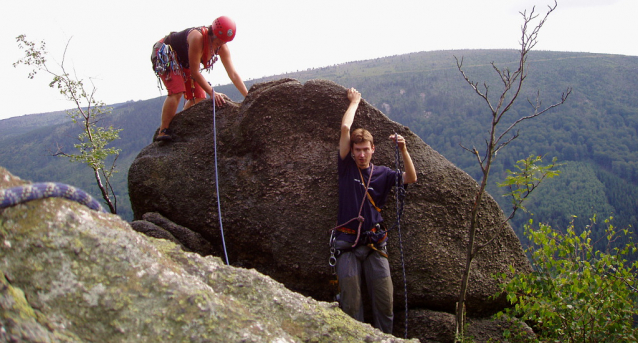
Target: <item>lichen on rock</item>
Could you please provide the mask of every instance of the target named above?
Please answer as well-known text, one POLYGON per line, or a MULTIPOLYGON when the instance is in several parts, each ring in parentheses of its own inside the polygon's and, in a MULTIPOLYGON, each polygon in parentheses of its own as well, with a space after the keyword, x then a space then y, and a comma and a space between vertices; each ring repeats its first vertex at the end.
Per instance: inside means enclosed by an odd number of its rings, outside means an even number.
POLYGON ((147 237, 135 231, 116 215, 96 212, 76 203, 62 199, 44 199, 0 210, 0 325, 0 340, 29 342, 245 342, 357 341, 366 336, 372 342, 393 342, 401 340, 382 333, 366 324, 358 323, 346 315, 333 303, 320 302, 290 291, 280 283, 255 271, 225 265, 219 258, 186 252, 169 240, 147 237))

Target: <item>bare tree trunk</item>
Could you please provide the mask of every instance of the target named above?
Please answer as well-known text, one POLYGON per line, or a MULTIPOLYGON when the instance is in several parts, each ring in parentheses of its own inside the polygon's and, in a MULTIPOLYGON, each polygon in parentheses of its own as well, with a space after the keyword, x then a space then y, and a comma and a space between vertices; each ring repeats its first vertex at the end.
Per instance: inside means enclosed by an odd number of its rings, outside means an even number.
POLYGON ((101 192, 103 198, 108 206, 111 213, 116 214, 116 209, 113 203, 110 198, 109 193, 109 192, 104 185, 99 174, 99 169, 94 169, 94 174, 96 181, 97 184, 101 192))
POLYGON ((533 8, 528 16, 526 11, 521 13, 524 19, 524 24, 521 29, 522 32, 520 58, 517 70, 512 72, 508 69, 501 70, 492 62, 493 69, 498 75, 503 84, 503 88, 495 107, 488 96, 489 88, 487 84, 483 84, 483 88, 479 90, 479 84, 470 80, 462 68, 463 61, 457 60, 457 67, 466 81, 478 96, 484 100, 491 112, 490 138, 487 140, 483 158, 476 148, 463 148, 475 155, 482 172, 482 180, 471 209, 469 232, 469 237, 466 254, 465 268, 462 275, 458 301, 456 305, 456 341, 463 341, 465 337, 465 321, 467 292, 472 263, 478 252, 497 237, 499 231, 506 226, 508 220, 512 218, 517 207, 515 206, 513 213, 497 228, 494 236, 486 240, 484 244, 477 246, 478 213, 488 183, 491 166, 497 152, 519 136, 517 131, 507 140, 503 139, 520 123, 525 120, 534 118, 565 102, 572 89, 562 94, 561 101, 545 108, 541 109, 540 101, 537 96, 536 102, 533 106, 533 114, 518 119, 514 123, 497 135, 497 127, 503 117, 511 108, 520 93, 524 81, 527 75, 526 66, 528 54, 537 42, 537 35, 549 15, 557 6, 556 1, 554 6, 550 6, 544 18, 528 34, 528 24, 538 17, 533 8), (509 95, 510 100, 506 100, 509 95))

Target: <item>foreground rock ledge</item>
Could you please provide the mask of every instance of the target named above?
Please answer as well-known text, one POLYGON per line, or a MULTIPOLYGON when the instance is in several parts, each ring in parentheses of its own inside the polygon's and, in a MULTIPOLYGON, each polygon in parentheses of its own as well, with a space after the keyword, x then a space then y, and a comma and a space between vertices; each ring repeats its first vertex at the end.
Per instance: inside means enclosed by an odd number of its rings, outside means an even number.
MULTIPOLYGON (((399 342, 403 340, 384 334, 368 325, 354 321, 332 303, 320 302, 290 291, 281 284, 258 272, 224 265, 219 258, 184 252, 179 246, 166 240, 150 238, 133 231, 128 224, 115 215, 98 213, 71 201, 60 199, 45 199, 0 210, 0 337, 3 342, 330 342, 399 342)), ((0 167, 0 189, 25 183, 0 167)))

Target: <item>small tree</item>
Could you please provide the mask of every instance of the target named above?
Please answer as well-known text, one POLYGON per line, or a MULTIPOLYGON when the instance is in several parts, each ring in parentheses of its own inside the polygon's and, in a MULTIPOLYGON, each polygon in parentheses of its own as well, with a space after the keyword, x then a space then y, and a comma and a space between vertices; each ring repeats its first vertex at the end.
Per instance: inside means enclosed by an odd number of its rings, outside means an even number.
MULTIPOLYGON (((604 221, 607 245, 607 250, 602 252, 595 249, 590 235, 597 223, 595 215, 589 226, 578 235, 572 222, 564 234, 555 231, 549 226, 541 223, 536 230, 532 228, 532 220, 525 228, 525 234, 532 244, 526 251, 530 255, 534 272, 527 274, 519 274, 507 282, 504 275, 500 275, 503 281, 502 290, 506 292, 508 301, 514 306, 496 316, 516 316, 533 326, 540 341, 571 342, 634 342, 638 340, 638 328, 634 327, 633 316, 638 315, 637 303, 636 274, 638 270, 638 262, 627 263, 628 254, 634 254, 637 249, 628 229, 617 231, 611 223, 611 218, 604 221), (613 242, 623 235, 630 241, 623 246, 612 247, 613 242)), ((505 336, 508 340, 525 341, 530 338, 506 331, 505 336)))
MULTIPOLYGON (((502 84, 502 90, 495 100, 491 99, 490 88, 485 82, 481 88, 478 82, 473 81, 468 77, 463 69, 463 60, 456 59, 458 69, 471 88, 485 103, 490 110, 491 118, 489 133, 483 153, 479 152, 476 148, 469 149, 461 146, 466 150, 472 153, 476 158, 482 173, 480 184, 470 211, 469 238, 466 255, 466 260, 460 287, 456 311, 456 333, 457 341, 464 340, 466 294, 472 262, 479 251, 493 241, 505 227, 525 199, 538 185, 545 177, 550 176, 552 167, 546 170, 547 174, 538 176, 536 181, 530 183, 531 177, 537 173, 519 174, 524 178, 515 180, 516 176, 512 175, 511 184, 516 190, 509 194, 513 200, 513 211, 503 222, 498 225, 493 237, 486 237, 481 245, 477 244, 478 214, 487 186, 492 164, 498 152, 519 136, 514 130, 521 122, 535 118, 564 103, 572 90, 568 88, 562 95, 560 101, 549 106, 543 108, 538 91, 535 102, 528 100, 532 108, 531 113, 514 121, 503 130, 500 125, 518 98, 527 75, 527 58, 529 53, 537 43, 538 34, 550 14, 558 7, 556 1, 541 20, 530 30, 531 23, 538 18, 533 7, 529 14, 525 11, 520 13, 523 17, 523 24, 521 30, 520 52, 517 69, 511 72, 509 68, 501 69, 492 62, 492 68, 497 74, 502 84)), ((523 168, 537 169, 536 163, 541 161, 529 157, 524 163, 523 168)))
POLYGON ((38 71, 45 71, 54 77, 48 86, 58 89, 63 96, 74 103, 75 109, 67 111, 73 122, 82 126, 83 132, 77 136, 80 143, 73 145, 80 153, 74 154, 64 153, 59 145, 54 155, 68 157, 70 161, 84 163, 92 169, 97 185, 101 192, 103 198, 112 213, 117 213, 117 199, 110 180, 116 172, 115 165, 120 150, 106 145, 119 138, 120 129, 114 129, 111 125, 107 128, 96 125, 103 115, 112 111, 94 97, 96 90, 94 85, 89 93, 85 87, 83 80, 69 74, 66 69, 64 62, 69 41, 64 51, 62 61, 58 66, 58 71, 49 68, 46 57, 47 53, 45 41, 41 42, 38 48, 35 43, 26 40, 26 35, 21 35, 16 38, 19 48, 25 50, 25 56, 12 65, 16 66, 21 65, 34 66, 28 77, 32 80, 38 71), (106 169, 105 165, 106 161, 112 154, 113 158, 112 165, 106 169))

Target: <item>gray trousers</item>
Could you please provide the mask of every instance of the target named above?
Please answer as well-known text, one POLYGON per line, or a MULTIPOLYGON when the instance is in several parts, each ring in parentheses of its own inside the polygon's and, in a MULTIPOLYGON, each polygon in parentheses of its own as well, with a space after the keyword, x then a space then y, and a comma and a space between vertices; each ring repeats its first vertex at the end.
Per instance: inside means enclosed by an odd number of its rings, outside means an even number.
MULTIPOLYGON (((371 300, 373 321, 372 325, 386 333, 392 333, 393 321, 393 290, 388 259, 382 256, 376 251, 366 246, 360 246, 354 249, 345 251, 337 258, 336 269, 340 288, 341 306, 342 310, 355 319, 363 322, 364 318, 361 291, 361 277, 363 271, 371 300)), ((350 248, 352 243, 341 241, 335 241, 335 248, 339 250, 350 248)))

